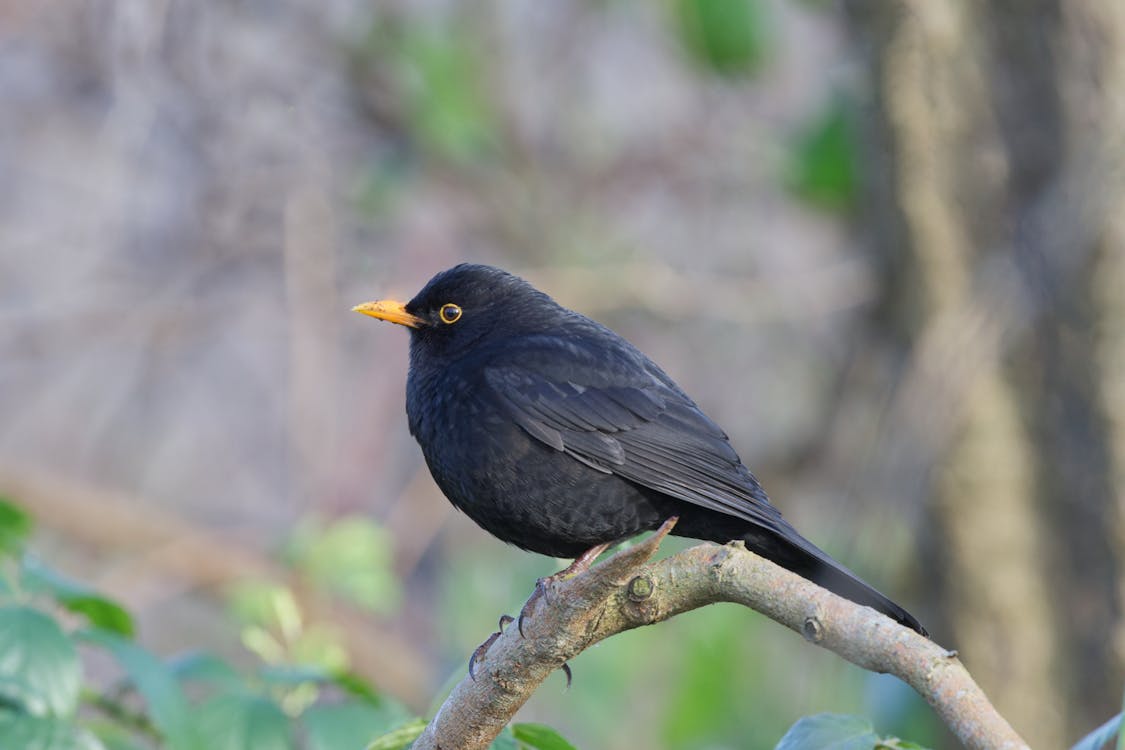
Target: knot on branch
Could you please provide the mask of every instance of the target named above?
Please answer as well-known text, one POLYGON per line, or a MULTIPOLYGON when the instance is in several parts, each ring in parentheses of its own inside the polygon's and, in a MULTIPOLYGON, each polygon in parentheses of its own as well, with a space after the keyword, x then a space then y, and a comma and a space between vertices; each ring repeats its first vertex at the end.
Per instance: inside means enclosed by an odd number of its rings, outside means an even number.
POLYGON ((627 592, 628 598, 635 603, 640 603, 651 597, 655 589, 655 584, 652 578, 646 575, 638 575, 631 580, 628 585, 627 592))
POLYGON ((802 634, 806 640, 812 643, 819 643, 824 636, 824 627, 817 615, 809 615, 804 621, 802 625, 802 634))
POLYGON ((627 600, 623 609, 626 618, 634 624, 649 624, 659 619, 659 602, 654 599, 657 587, 654 579, 649 574, 640 574, 631 579, 626 588, 626 596, 627 600))

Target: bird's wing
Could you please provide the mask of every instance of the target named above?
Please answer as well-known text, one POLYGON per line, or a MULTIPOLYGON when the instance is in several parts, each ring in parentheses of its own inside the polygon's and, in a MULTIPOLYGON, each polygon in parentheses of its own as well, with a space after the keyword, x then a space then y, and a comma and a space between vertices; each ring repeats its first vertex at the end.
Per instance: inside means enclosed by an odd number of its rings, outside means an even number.
POLYGON ((611 473, 676 498, 772 528, 782 519, 779 512, 771 505, 756 478, 742 464, 723 431, 698 408, 656 365, 630 346, 591 349, 557 338, 546 338, 495 357, 484 369, 485 382, 512 420, 534 438, 602 472, 611 473))

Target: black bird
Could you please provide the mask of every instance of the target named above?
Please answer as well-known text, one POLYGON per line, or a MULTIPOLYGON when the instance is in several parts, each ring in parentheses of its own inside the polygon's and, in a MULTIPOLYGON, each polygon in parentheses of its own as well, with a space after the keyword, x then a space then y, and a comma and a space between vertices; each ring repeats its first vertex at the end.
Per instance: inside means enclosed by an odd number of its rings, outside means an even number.
POLYGON ((721 543, 741 539, 751 550, 848 599, 873 608, 925 636, 926 632, 911 614, 868 585, 798 533, 771 503, 757 479, 741 462, 725 434, 655 363, 612 330, 559 304, 518 277, 487 265, 463 264, 435 275, 409 303, 384 300, 358 305, 354 311, 411 328, 406 407, 410 431, 417 440, 436 483, 453 504, 495 537, 529 551, 588 563, 609 544, 658 527, 666 518, 678 516, 673 534, 721 543))

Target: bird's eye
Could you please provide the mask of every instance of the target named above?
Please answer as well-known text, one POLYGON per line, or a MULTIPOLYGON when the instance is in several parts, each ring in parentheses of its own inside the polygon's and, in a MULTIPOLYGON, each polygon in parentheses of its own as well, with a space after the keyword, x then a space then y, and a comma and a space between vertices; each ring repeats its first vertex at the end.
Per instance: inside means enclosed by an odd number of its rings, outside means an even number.
POLYGON ((462 316, 462 309, 458 306, 454 304, 445 304, 440 309, 439 314, 442 321, 447 324, 455 323, 462 316))

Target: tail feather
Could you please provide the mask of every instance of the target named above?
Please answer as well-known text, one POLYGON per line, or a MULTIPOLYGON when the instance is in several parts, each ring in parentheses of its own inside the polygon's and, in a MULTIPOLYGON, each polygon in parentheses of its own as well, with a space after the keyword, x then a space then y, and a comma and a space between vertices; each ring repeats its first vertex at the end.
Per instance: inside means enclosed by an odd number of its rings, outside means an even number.
MULTIPOLYGON (((787 544, 778 546, 771 550, 764 551, 764 555, 786 568, 836 594, 859 604, 871 607, 924 636, 929 637, 928 631, 909 612, 875 589, 793 530, 791 535, 782 537, 787 544)), ((753 541, 748 539, 748 547, 753 541)))

